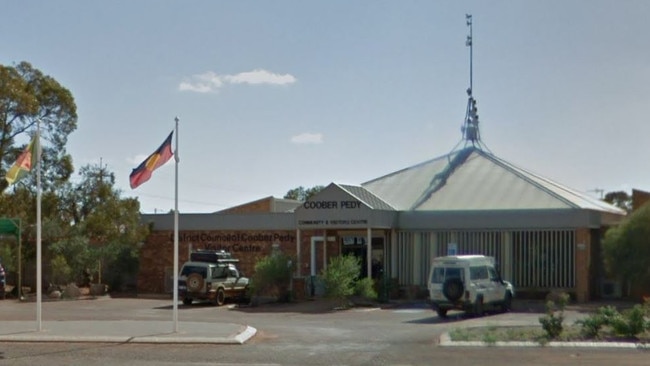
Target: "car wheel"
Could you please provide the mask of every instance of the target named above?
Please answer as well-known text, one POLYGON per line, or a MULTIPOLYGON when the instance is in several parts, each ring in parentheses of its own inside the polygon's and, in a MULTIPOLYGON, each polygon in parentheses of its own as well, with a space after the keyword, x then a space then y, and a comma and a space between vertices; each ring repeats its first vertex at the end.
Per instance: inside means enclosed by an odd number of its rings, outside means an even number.
POLYGON ((443 294, 448 300, 453 302, 458 300, 462 297, 464 289, 464 285, 461 279, 456 277, 454 277, 446 280, 443 284, 442 290, 443 294))
POLYGON ((186 305, 191 305, 193 301, 193 299, 189 298, 183 298, 183 304, 186 305))
POLYGON ((483 316, 484 312, 484 306, 483 299, 484 298, 481 297, 477 298, 474 307, 474 315, 478 317, 483 316))
POLYGON ((507 312, 511 310, 512 308, 512 294, 508 291, 505 296, 504 300, 501 307, 502 312, 507 312))
POLYGON ((446 318, 448 310, 447 309, 443 309, 439 308, 436 311, 438 316, 441 318, 446 318))
POLYGON ((188 291, 193 292, 198 292, 202 290, 204 284, 204 280, 201 274, 197 273, 193 273, 187 276, 186 283, 188 291))
POLYGON ((215 299, 215 303, 217 306, 221 306, 224 305, 225 301, 225 293, 223 288, 219 288, 217 291, 215 299))

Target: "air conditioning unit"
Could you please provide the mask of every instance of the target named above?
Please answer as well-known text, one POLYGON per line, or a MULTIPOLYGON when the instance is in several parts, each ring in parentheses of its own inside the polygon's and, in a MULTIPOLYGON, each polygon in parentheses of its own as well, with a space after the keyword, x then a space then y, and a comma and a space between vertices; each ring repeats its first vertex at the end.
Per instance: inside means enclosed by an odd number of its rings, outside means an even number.
POLYGON ((621 298, 622 294, 621 283, 615 280, 601 280, 601 294, 602 298, 610 299, 617 298, 621 298))

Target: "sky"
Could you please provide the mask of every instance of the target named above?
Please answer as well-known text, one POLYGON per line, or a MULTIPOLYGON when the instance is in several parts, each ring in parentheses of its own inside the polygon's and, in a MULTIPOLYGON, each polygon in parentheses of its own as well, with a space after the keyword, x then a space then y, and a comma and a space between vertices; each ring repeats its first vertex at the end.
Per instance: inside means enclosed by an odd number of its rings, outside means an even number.
POLYGON ((89 1, 3 0, 0 15, 0 64, 10 66, 25 60, 70 90, 77 104, 78 128, 69 137, 67 149, 77 170, 88 164, 104 166, 116 175, 116 186, 124 197, 138 197, 143 214, 167 212, 175 207, 175 163, 173 159, 153 173, 151 180, 131 190, 128 175, 163 142, 178 120, 178 208, 181 213, 213 212, 270 196, 281 198, 292 188, 331 184, 358 184, 449 153, 460 142, 470 80, 470 49, 464 44, 469 31, 465 14, 472 14, 472 83, 480 117, 481 140, 497 157, 597 198, 604 192, 638 189, 650 192, 649 144, 650 49, 648 45, 650 0, 422 1, 260 1, 138 0, 89 1))

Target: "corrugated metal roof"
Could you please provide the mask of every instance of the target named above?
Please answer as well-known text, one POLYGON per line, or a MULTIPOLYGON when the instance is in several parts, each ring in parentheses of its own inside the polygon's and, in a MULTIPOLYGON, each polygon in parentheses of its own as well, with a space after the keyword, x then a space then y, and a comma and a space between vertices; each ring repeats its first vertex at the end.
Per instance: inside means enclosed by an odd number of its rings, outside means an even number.
POLYGON ((360 186, 345 185, 341 184, 337 184, 338 186, 349 194, 355 197, 367 205, 371 208, 377 210, 395 210, 392 206, 381 199, 371 192, 364 188, 360 186))
POLYGON ((381 177, 362 184, 363 187, 399 210, 432 211, 465 210, 562 209, 589 209, 625 215, 623 210, 516 166, 480 149, 469 147, 381 177))
POLYGON ((292 212, 298 207, 302 204, 302 202, 297 200, 280 198, 274 198, 273 197, 274 203, 272 212, 292 212))

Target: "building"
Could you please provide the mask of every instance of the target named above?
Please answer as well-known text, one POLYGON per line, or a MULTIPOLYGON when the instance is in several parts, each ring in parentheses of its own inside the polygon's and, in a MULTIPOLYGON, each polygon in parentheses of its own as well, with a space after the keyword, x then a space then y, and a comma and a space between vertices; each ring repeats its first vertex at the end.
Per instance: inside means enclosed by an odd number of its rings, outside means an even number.
MULTIPOLYGON (((492 154, 481 141, 478 114, 470 83, 461 148, 439 157, 386 175, 358 185, 331 184, 304 203, 277 199, 270 197, 212 214, 181 214, 179 221, 180 262, 185 261, 191 248, 225 249, 240 257, 243 272, 251 272, 257 259, 278 249, 296 258, 297 267, 294 280, 294 290, 298 296, 307 292, 318 293, 318 286, 311 280, 327 266, 329 257, 352 253, 361 259, 365 276, 389 279, 413 297, 426 288, 427 274, 433 257, 449 254, 484 254, 496 257, 503 278, 512 281, 519 293, 544 294, 553 290, 568 291, 580 302, 600 296, 604 275, 601 254, 601 238, 607 227, 620 221, 625 215, 625 211, 514 165, 492 154)), ((153 232, 142 248, 138 290, 146 292, 172 292, 173 215, 142 215, 142 221, 150 224, 153 232)), ((467 24, 471 27, 471 15, 467 24)))
MULTIPOLYGON (((278 249, 296 258, 298 265, 295 276, 297 286, 321 271, 333 255, 353 254, 361 258, 364 275, 395 279, 403 289, 422 290, 426 287, 427 274, 432 258, 450 253, 465 254, 484 254, 496 257, 503 277, 513 282, 520 293, 543 294, 554 289, 571 292, 579 302, 600 296, 604 273, 600 251, 600 241, 605 229, 621 220, 626 213, 620 209, 515 166, 474 145, 355 186, 332 183, 305 203, 269 197, 212 214, 179 214, 180 262, 186 260, 191 249, 225 249, 240 258, 242 271, 251 273, 258 259, 278 249)), ((173 214, 143 215, 143 221, 151 225, 153 232, 143 245, 138 288, 140 292, 168 292, 172 290, 173 214)))

